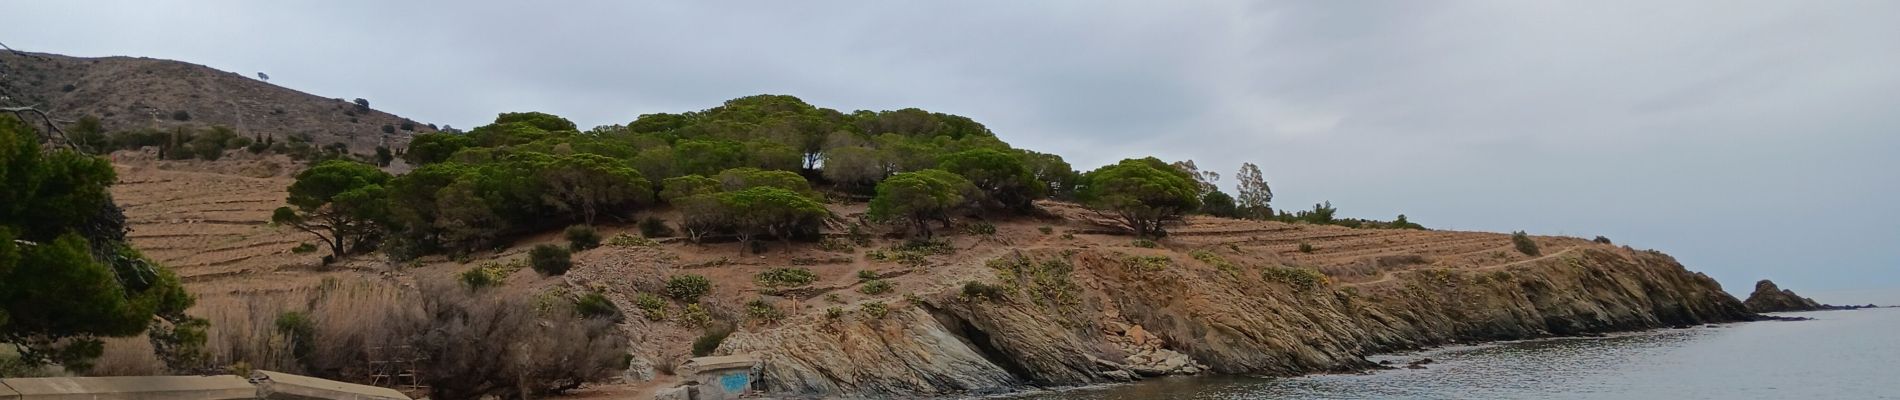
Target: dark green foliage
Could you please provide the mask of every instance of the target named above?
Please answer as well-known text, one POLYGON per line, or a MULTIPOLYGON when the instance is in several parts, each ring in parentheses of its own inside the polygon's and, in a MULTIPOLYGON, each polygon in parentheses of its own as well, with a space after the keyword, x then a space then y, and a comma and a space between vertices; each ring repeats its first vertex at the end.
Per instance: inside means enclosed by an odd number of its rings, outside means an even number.
POLYGON ((1236 218, 1240 217, 1239 211, 1232 196, 1220 191, 1211 191, 1202 197, 1202 203, 1201 212, 1207 215, 1225 218, 1236 218))
POLYGON ((1536 256, 1540 255, 1540 250, 1538 244, 1523 231, 1517 231, 1512 233, 1511 240, 1515 249, 1523 254, 1531 256, 1536 256))
POLYGON ((191 115, 188 111, 182 110, 175 110, 171 115, 172 119, 178 121, 188 121, 192 119, 191 115))
POLYGON ((388 147, 382 146, 375 147, 374 161, 378 166, 385 167, 389 166, 391 162, 395 159, 393 152, 388 147))
POLYGON ((381 232, 378 222, 386 219, 388 215, 387 193, 383 185, 391 179, 390 175, 370 165, 340 160, 322 162, 299 174, 289 189, 288 206, 279 208, 273 213, 272 222, 293 227, 316 236, 331 247, 333 257, 340 259, 375 239, 381 232))
POLYGON ((880 301, 871 301, 863 303, 860 307, 860 313, 871 319, 882 319, 888 314, 889 308, 886 304, 880 301))
POLYGON ((761 286, 772 288, 804 286, 814 282, 818 279, 817 275, 807 268, 773 268, 761 272, 755 275, 755 281, 761 286))
POLYGON ((1316 270, 1305 268, 1298 268, 1279 266, 1265 267, 1262 272, 1262 278, 1268 281, 1286 284, 1302 292, 1308 292, 1326 285, 1330 284, 1330 280, 1323 274, 1316 270))
POLYGON ((522 123, 542 130, 554 132, 565 131, 578 131, 576 124, 564 118, 550 114, 538 112, 511 112, 509 113, 502 113, 494 120, 494 124, 522 123))
POLYGON ((1146 239, 1138 239, 1132 242, 1135 247, 1146 248, 1154 248, 1158 247, 1158 243, 1152 240, 1146 239))
POLYGON ((503 282, 503 278, 499 272, 484 266, 477 266, 465 271, 457 276, 459 280, 467 289, 476 290, 489 287, 500 286, 503 282))
POLYGON ((703 334, 694 340, 692 347, 692 354, 697 357, 710 356, 722 344, 726 337, 733 333, 733 328, 721 326, 709 329, 703 334))
MULTIPOLYGON (((18 360, 30 368, 55 362, 82 373, 103 350, 99 337, 127 337, 144 332, 156 316, 185 325, 191 321, 183 312, 193 301, 173 273, 146 258, 125 241, 125 218, 106 190, 116 179, 108 160, 68 150, 45 150, 33 128, 10 115, 0 115, 0 341, 19 351, 18 360)), ((168 342, 166 346, 201 346, 204 337, 196 334, 173 338, 197 343, 168 342)))
POLYGON ((1612 241, 1608 238, 1604 236, 1596 236, 1593 240, 1593 242, 1607 245, 1612 244, 1612 241))
POLYGON ((1129 159, 1090 172, 1084 176, 1084 185, 1077 197, 1091 207, 1114 215, 1124 226, 1137 236, 1155 238, 1167 235, 1162 224, 1179 218, 1184 214, 1200 208, 1199 184, 1185 172, 1153 157, 1142 159, 1129 159))
POLYGON ((1311 253, 1316 252, 1317 248, 1308 243, 1303 242, 1298 244, 1298 251, 1302 253, 1311 253))
POLYGON ((414 136, 402 157, 412 165, 418 166, 446 161, 455 153, 473 145, 473 141, 467 136, 447 133, 427 133, 414 136))
POLYGON ((603 318, 617 318, 619 314, 617 307, 605 296, 597 292, 590 292, 576 298, 574 305, 575 312, 584 318, 596 319, 603 318))
POLYGON ((770 323, 779 321, 785 317, 784 312, 763 299, 755 299, 748 302, 745 307, 748 318, 757 321, 770 323))
POLYGON ((648 293, 640 293, 634 297, 634 305, 641 310, 647 319, 653 321, 660 321, 666 319, 666 313, 667 303, 659 297, 653 295, 648 293))
POLYGON ((640 220, 639 227, 642 236, 650 238, 665 237, 670 237, 674 235, 674 230, 667 225, 665 221, 655 216, 649 216, 640 220))
POLYGON ((934 221, 941 222, 947 227, 952 211, 967 204, 974 188, 964 177, 945 171, 933 169, 894 175, 877 185, 877 194, 870 202, 868 216, 876 221, 903 221, 909 223, 922 238, 930 238, 932 234, 929 224, 934 221))
POLYGON ((893 285, 888 282, 880 279, 870 279, 862 282, 858 290, 860 292, 869 295, 877 295, 887 293, 893 289, 893 285))
POLYGON ((714 195, 740 241, 743 248, 752 245, 759 236, 769 235, 788 242, 796 235, 813 233, 829 212, 821 203, 799 193, 775 187, 760 186, 714 195))
POLYGON ((532 248, 529 254, 531 268, 544 275, 553 276, 563 275, 572 268, 571 254, 566 248, 549 244, 541 244, 532 248))
POLYGON ((369 109, 369 102, 365 99, 361 98, 357 98, 352 101, 357 107, 358 110, 363 110, 365 111, 369 109))
POLYGON ((315 348, 316 332, 316 323, 307 313, 299 311, 291 311, 279 314, 274 323, 276 331, 284 337, 290 348, 293 357, 298 360, 306 360, 313 352, 315 348))
POLYGON ((709 294, 712 288, 711 280, 701 275, 689 274, 671 276, 666 280, 664 289, 667 296, 677 300, 689 303, 697 302, 699 298, 709 294))
POLYGON ((586 225, 573 225, 564 230, 564 236, 569 243, 569 249, 573 251, 581 251, 591 249, 599 246, 602 239, 600 235, 593 227, 586 225))
POLYGON ((316 245, 309 243, 300 243, 294 247, 290 250, 294 253, 300 253, 298 254, 314 252, 318 249, 316 245))
POLYGON ((988 208, 1027 212, 1033 208, 1032 202, 1047 195, 1048 186, 1037 179, 1018 157, 994 149, 975 149, 941 156, 938 168, 962 176, 983 194, 981 204, 988 208))
POLYGON ((858 279, 862 281, 874 280, 879 278, 879 275, 875 271, 871 270, 859 270, 857 274, 858 279))
POLYGON ((386 134, 391 134, 395 133, 396 129, 393 124, 386 124, 381 127, 382 132, 386 134))

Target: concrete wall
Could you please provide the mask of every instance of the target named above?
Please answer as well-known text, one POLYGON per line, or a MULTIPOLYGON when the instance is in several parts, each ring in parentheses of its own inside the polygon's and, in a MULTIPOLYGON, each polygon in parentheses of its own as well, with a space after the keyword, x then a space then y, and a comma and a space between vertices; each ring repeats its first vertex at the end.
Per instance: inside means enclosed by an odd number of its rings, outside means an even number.
POLYGON ((392 389, 352 384, 267 371, 258 371, 253 375, 256 382, 235 376, 152 376, 130 377, 73 377, 0 379, 0 400, 244 400, 257 399, 280 400, 410 400, 407 396, 392 389))

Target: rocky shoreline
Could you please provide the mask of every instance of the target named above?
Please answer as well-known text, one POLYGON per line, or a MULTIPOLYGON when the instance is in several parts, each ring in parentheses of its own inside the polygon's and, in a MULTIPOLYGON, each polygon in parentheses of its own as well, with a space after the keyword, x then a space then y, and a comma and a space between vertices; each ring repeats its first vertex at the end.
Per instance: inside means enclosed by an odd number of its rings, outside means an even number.
POLYGON ((831 319, 733 335, 720 352, 755 354, 765 361, 761 379, 768 392, 795 397, 868 397, 978 395, 1014 392, 1026 387, 1063 387, 1129 381, 1154 376, 1210 373, 1284 376, 1381 368, 1368 355, 1450 344, 1598 334, 1762 319, 1704 275, 1690 272, 1664 254, 1604 246, 1497 268, 1457 269, 1431 268, 1393 273, 1390 278, 1367 284, 1339 285, 1234 273, 1177 259, 1172 268, 1146 269, 1130 265, 1127 255, 1089 249, 1041 250, 1013 255, 1006 263, 1029 266, 1028 280, 993 282, 1013 289, 1008 297, 987 299, 950 291, 918 296, 913 307, 896 308, 885 318, 870 320, 831 319))

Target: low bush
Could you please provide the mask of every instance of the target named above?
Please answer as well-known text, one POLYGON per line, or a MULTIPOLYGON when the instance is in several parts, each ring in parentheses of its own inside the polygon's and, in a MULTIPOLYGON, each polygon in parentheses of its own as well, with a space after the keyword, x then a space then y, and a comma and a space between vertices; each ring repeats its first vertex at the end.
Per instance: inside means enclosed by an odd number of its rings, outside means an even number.
POLYGON ((292 356, 300 364, 306 362, 315 350, 316 331, 317 327, 307 312, 299 311, 288 311, 279 314, 274 323, 276 332, 281 335, 289 348, 292 356))
POLYGON ((833 306, 826 309, 826 318, 831 319, 840 319, 845 315, 846 311, 841 307, 833 306))
POLYGON ((427 290, 421 296, 422 311, 396 323, 398 331, 417 332, 408 342, 424 362, 420 367, 429 372, 422 377, 433 398, 477 398, 489 395, 510 396, 523 394, 550 395, 577 388, 586 383, 609 380, 627 367, 628 342, 610 320, 586 319, 565 312, 547 313, 539 310, 529 299, 518 296, 488 296, 453 290, 427 290))
POLYGON ((459 281, 467 288, 471 290, 476 290, 489 287, 499 286, 504 283, 503 273, 491 265, 483 265, 474 267, 459 274, 459 281))
POLYGON ((961 295, 961 299, 967 301, 991 301, 1003 299, 1007 293, 1007 289, 997 285, 991 285, 976 281, 968 281, 963 286, 961 295))
POLYGON ((991 223, 979 221, 967 224, 964 227, 965 233, 976 235, 986 236, 995 235, 997 232, 997 228, 991 223))
POLYGON ((857 278, 862 281, 874 280, 879 278, 879 274, 872 270, 861 270, 857 272, 857 278))
POLYGON ((1263 279, 1289 285, 1301 291, 1309 291, 1330 284, 1330 280, 1324 274, 1312 269, 1277 266, 1265 268, 1262 272, 1263 279))
POLYGON ((1604 236, 1596 236, 1593 241, 1600 244, 1613 244, 1611 240, 1604 236))
POLYGON ((888 314, 889 308, 885 303, 878 301, 865 302, 860 307, 860 313, 866 316, 870 319, 882 319, 888 314))
POLYGON ((301 243, 292 248, 291 251, 298 254, 309 253, 314 252, 318 249, 316 245, 309 243, 301 243))
POLYGON ((756 299, 746 303, 746 312, 749 319, 767 323, 777 322, 785 317, 785 313, 763 299, 756 299))
POLYGON ((564 274, 573 267, 570 250, 554 245, 548 244, 542 244, 530 249, 530 264, 535 271, 547 276, 556 276, 564 274))
POLYGON ((606 245, 614 247, 647 247, 658 246, 659 243, 645 237, 623 234, 617 234, 607 240, 606 245))
POLYGON ((614 318, 619 315, 619 311, 615 305, 604 295, 597 292, 591 292, 578 297, 575 301, 574 306, 575 312, 584 318, 594 319, 599 318, 614 318))
POLYGON ((1298 246, 1298 251, 1302 253, 1307 253, 1309 254, 1315 252, 1317 248, 1308 243, 1301 242, 1298 246))
POLYGON ((1037 229, 1041 234, 1048 235, 1054 233, 1054 228, 1051 226, 1042 226, 1037 229))
POLYGON ((886 293, 892 290, 893 285, 886 281, 879 279, 871 279, 863 282, 857 291, 869 295, 877 295, 886 293))
POLYGON ((705 276, 692 274, 670 276, 665 283, 665 291, 668 297, 681 301, 689 303, 697 302, 699 298, 709 294, 712 288, 712 281, 705 276))
POLYGON ((648 216, 640 221, 639 228, 641 235, 649 238, 666 237, 672 237, 676 232, 663 220, 654 216, 648 216))
POLYGON ((712 320, 710 314, 699 304, 689 304, 682 309, 680 323, 685 326, 690 327, 704 327, 709 325, 712 320))
POLYGON ((1210 251, 1204 250, 1196 250, 1190 253, 1194 259, 1215 267, 1220 270, 1228 272, 1235 272, 1239 269, 1230 262, 1222 257, 1210 251))
POLYGON ((714 353, 727 337, 732 333, 733 328, 721 326, 708 329, 704 334, 694 340, 692 347, 692 355, 700 357, 708 356, 714 353))
POLYGON ((1511 240, 1515 249, 1521 253, 1531 256, 1536 256, 1540 255, 1540 250, 1536 242, 1523 231, 1516 231, 1511 235, 1511 240))
POLYGON ((773 268, 761 272, 755 275, 755 280, 759 285, 772 288, 802 286, 814 282, 818 279, 817 275, 807 268, 773 268))
POLYGON ((634 297, 634 305, 641 310, 644 316, 651 321, 660 321, 666 319, 667 315, 666 310, 667 304, 663 299, 648 293, 640 293, 634 297))
POLYGON ((598 232, 592 226, 582 225, 575 225, 567 228, 564 232, 564 236, 569 243, 569 249, 573 251, 582 251, 598 247, 601 243, 602 239, 598 232))
POLYGON ((1159 246, 1155 241, 1147 239, 1137 239, 1132 243, 1135 247, 1146 248, 1155 248, 1159 246))

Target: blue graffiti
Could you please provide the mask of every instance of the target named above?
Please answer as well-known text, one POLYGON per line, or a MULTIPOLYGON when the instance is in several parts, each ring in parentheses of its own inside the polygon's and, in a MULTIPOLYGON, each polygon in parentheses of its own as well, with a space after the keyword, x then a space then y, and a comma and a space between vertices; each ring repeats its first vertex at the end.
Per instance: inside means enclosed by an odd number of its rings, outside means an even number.
POLYGON ((720 378, 720 386, 728 393, 742 393, 749 385, 749 374, 743 372, 726 374, 720 378))

